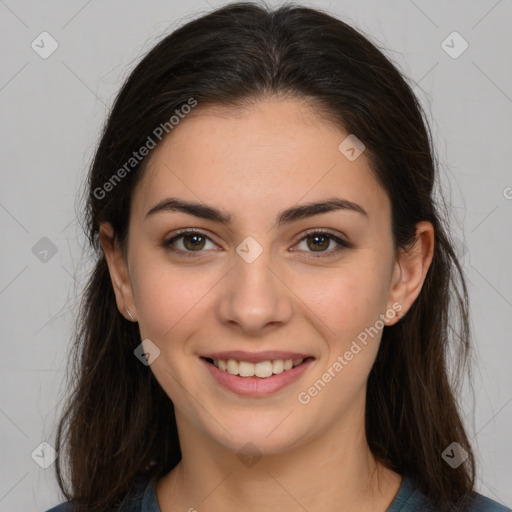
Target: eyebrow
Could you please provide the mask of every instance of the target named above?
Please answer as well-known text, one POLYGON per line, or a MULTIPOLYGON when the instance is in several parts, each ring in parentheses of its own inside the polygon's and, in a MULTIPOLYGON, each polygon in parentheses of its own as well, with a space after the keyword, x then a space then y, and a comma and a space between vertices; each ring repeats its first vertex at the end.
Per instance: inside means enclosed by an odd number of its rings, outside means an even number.
MULTIPOLYGON (((368 213, 358 204, 348 200, 334 197, 318 202, 312 202, 289 208, 280 212, 277 217, 277 225, 286 224, 316 215, 339 210, 351 211, 356 212, 368 218, 368 213)), ((231 224, 231 215, 220 210, 201 203, 185 201, 177 198, 166 198, 158 203, 147 212, 145 216, 146 219, 158 213, 173 211, 182 212, 202 219, 206 219, 226 225, 231 224)))

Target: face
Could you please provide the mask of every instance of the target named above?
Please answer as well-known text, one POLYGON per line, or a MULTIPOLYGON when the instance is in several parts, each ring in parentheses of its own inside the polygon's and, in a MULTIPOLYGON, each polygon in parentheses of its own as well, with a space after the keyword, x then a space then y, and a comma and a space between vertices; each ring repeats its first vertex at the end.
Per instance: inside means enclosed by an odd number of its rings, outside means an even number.
POLYGON ((323 121, 302 100, 268 100, 237 111, 199 105, 195 113, 182 121, 153 153, 147 169, 132 196, 127 260, 121 264, 108 259, 120 310, 127 306, 138 322, 148 352, 159 353, 149 367, 174 404, 179 428, 192 430, 234 452, 250 442, 264 453, 275 453, 299 446, 333 428, 342 428, 362 419, 367 378, 377 353, 383 326, 397 322, 395 314, 414 300, 414 286, 405 287, 392 241, 390 200, 372 175, 365 152, 353 161, 337 148, 349 134, 323 121), (196 210, 167 203, 168 199, 197 204, 196 210), (303 209, 305 205, 331 201, 331 208, 303 209))

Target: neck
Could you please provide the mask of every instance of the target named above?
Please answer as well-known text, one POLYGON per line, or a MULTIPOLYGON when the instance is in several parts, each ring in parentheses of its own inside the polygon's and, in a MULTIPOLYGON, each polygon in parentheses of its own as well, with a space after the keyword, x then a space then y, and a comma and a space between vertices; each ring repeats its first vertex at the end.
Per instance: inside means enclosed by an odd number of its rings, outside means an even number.
POLYGON ((184 417, 177 421, 183 457, 181 462, 167 475, 157 482, 157 496, 162 512, 172 512, 179 510, 210 512, 226 512, 243 510, 249 512, 269 512, 277 510, 292 510, 314 512, 343 512, 385 511, 398 491, 402 478, 375 460, 369 449, 364 432, 364 413, 355 416, 363 419, 355 423, 350 421, 350 427, 343 425, 334 425, 327 431, 293 449, 278 454, 249 457, 241 457, 198 432, 191 424, 183 425, 184 417))

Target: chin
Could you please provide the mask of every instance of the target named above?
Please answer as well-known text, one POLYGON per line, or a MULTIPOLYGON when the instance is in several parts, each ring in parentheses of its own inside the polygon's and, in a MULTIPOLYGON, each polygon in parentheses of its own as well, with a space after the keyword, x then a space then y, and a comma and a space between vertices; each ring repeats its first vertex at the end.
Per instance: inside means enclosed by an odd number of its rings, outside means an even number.
POLYGON ((266 415, 256 411, 248 415, 238 414, 237 419, 224 415, 222 426, 210 424, 208 428, 210 437, 224 447, 240 456, 256 456, 277 454, 287 451, 303 437, 292 424, 296 419, 287 418, 291 411, 287 411, 278 414, 274 413, 266 415))

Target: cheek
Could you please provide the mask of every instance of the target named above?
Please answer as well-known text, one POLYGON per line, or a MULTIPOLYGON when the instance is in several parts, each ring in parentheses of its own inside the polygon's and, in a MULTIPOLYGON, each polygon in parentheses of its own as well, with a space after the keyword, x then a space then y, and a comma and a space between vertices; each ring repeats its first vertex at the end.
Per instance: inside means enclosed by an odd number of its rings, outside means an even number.
POLYGON ((382 285, 377 281, 378 274, 371 272, 361 273, 357 272, 351 273, 345 272, 337 278, 332 275, 323 284, 323 288, 309 291, 308 300, 304 300, 316 314, 312 316, 317 331, 321 333, 323 347, 321 359, 315 373, 297 397, 299 404, 311 404, 309 411, 315 414, 327 416, 333 421, 346 411, 351 410, 351 405, 359 402, 364 393, 367 380, 378 351, 382 332, 383 324, 379 317, 385 306, 385 296, 382 285))
POLYGON ((136 278, 134 284, 134 292, 139 320, 139 324, 142 336, 154 340, 159 345, 165 345, 167 349, 176 348, 177 343, 169 344, 169 340, 182 340, 193 327, 198 325, 198 315, 204 314, 204 308, 208 301, 208 292, 212 290, 216 281, 213 277, 206 273, 199 274, 193 267, 185 269, 166 264, 151 265, 146 258, 144 265, 137 265, 136 278))
POLYGON ((386 280, 382 269, 365 263, 362 256, 357 264, 350 263, 338 268, 328 269, 321 273, 305 273, 297 277, 294 287, 294 291, 304 304, 313 322, 317 325, 323 325, 320 330, 335 344, 346 343, 349 336, 355 336, 367 327, 374 325, 387 302, 386 280))
POLYGON ((196 361, 187 352, 189 345, 187 341, 205 318, 205 308, 211 307, 208 302, 208 291, 211 290, 216 281, 206 274, 198 275, 191 267, 187 270, 181 269, 167 263, 152 265, 148 257, 143 265, 139 265, 134 286, 141 339, 150 339, 158 348, 160 352, 151 364, 151 370, 157 380, 178 409, 185 411, 194 416, 194 405, 183 391, 183 383, 188 382, 196 361))
MULTIPOLYGON (((337 269, 333 269, 323 276, 317 275, 315 279, 302 278, 299 295, 314 314, 310 314, 311 320, 322 335, 323 349, 323 360, 317 371, 316 378, 322 381, 327 389, 321 393, 322 397, 314 400, 318 407, 326 403, 337 404, 333 408, 332 414, 337 414, 348 407, 349 403, 362 392, 378 351, 379 345, 384 324, 379 315, 384 314, 387 301, 387 284, 385 271, 382 264, 375 261, 370 254, 360 254, 360 257, 337 269)), ((314 396, 324 385, 316 379, 309 384, 314 387, 303 390, 309 396, 314 396)))

